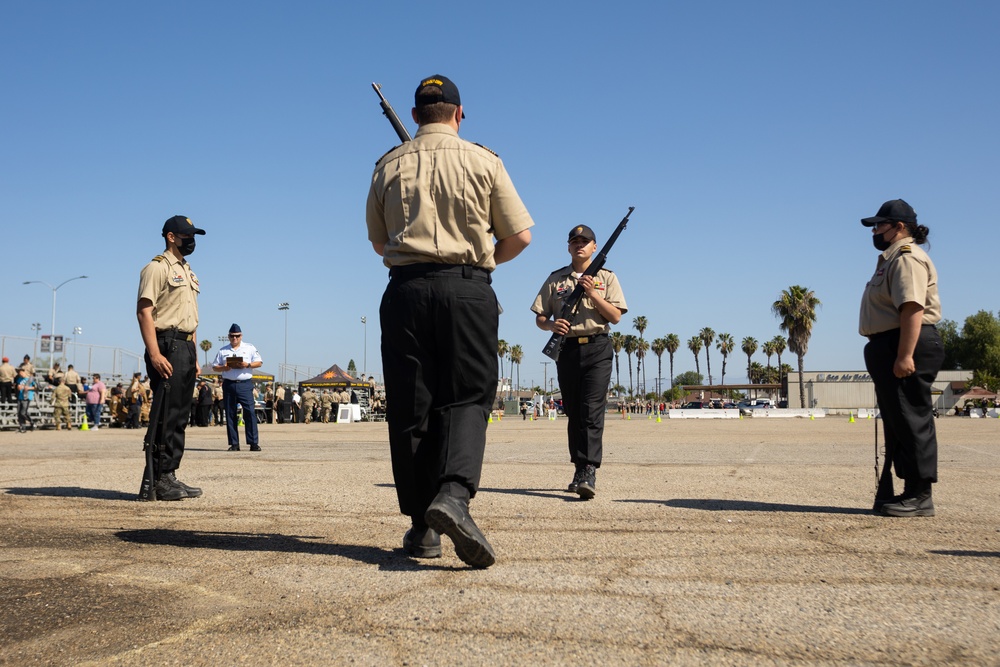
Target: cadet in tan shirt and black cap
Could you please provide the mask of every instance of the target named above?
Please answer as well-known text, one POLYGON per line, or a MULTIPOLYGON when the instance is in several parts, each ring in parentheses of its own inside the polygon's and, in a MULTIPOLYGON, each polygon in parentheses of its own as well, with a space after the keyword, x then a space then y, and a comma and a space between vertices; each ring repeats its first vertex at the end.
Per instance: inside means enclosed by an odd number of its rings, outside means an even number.
POLYGON ((563 397, 563 408, 568 418, 567 428, 570 458, 575 467, 575 474, 567 490, 578 494, 583 499, 593 498, 596 492, 596 470, 602 464, 603 448, 603 434, 608 390, 612 369, 613 350, 608 335, 610 324, 617 324, 628 309, 615 273, 603 268, 594 276, 581 275, 590 265, 597 246, 595 233, 587 225, 577 225, 569 231, 568 245, 571 263, 549 275, 530 308, 536 315, 536 324, 540 329, 565 336, 563 346, 556 363, 560 389, 563 397), (558 317, 563 308, 563 300, 570 295, 578 283, 583 286, 584 296, 580 301, 573 322, 558 317))
POLYGON ((391 150, 377 162, 368 197, 366 215, 369 239, 391 273, 381 304, 382 354, 393 472, 401 512, 411 517, 412 526, 403 539, 404 552, 416 557, 433 558, 441 555, 439 532, 453 540, 458 557, 473 567, 488 567, 496 560, 492 547, 469 515, 468 504, 479 486, 486 437, 487 419, 497 390, 498 303, 490 282, 494 267, 517 256, 529 243, 533 223, 499 157, 487 148, 459 139, 458 131, 465 114, 456 84, 436 74, 421 81, 416 90, 412 117, 420 126, 413 140, 391 150))
POLYGON ((184 453, 185 430, 189 420, 196 375, 200 372, 195 345, 198 316, 197 298, 200 291, 199 281, 185 258, 195 250, 195 235, 206 234, 184 216, 173 216, 164 223, 162 232, 166 245, 164 252, 154 258, 141 270, 137 304, 137 320, 146 350, 145 361, 153 396, 151 415, 159 416, 148 427, 153 431, 152 442, 160 445, 154 455, 156 497, 160 500, 177 500, 202 496, 202 490, 182 483, 175 477, 184 453))
POLYGON ((885 436, 886 465, 876 493, 874 509, 890 516, 934 516, 931 487, 937 480, 937 444, 930 388, 944 360, 943 344, 935 325, 941 318, 937 273, 930 256, 918 245, 927 243, 928 227, 917 224, 917 215, 911 206, 901 199, 885 202, 874 217, 862 219, 862 224, 872 228, 873 244, 880 253, 874 275, 867 283, 861 305, 859 333, 870 338, 864 350, 866 366, 873 380, 885 436), (894 496, 890 463, 895 467, 896 475, 904 480, 903 494, 894 496))

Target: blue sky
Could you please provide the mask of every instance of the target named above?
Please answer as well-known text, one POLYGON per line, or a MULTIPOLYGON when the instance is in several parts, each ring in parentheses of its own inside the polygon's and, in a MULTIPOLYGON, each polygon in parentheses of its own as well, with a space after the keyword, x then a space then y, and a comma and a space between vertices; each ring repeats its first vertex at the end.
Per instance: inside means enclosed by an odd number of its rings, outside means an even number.
MULTIPOLYGON (((1000 4, 988 2, 730 2, 506 3, 501 6, 445 3, 206 2, 142 3, 7 2, 0 11, 0 124, 0 208, 4 220, 0 335, 31 336, 31 322, 51 328, 51 290, 24 280, 60 281, 87 273, 58 291, 57 335, 82 326, 84 342, 142 351, 133 309, 139 269, 163 248, 158 229, 169 215, 183 214, 208 231, 190 260, 202 283, 200 339, 217 340, 235 320, 275 373, 284 357, 285 321, 276 304, 288 301, 288 362, 321 368, 350 361, 380 374, 378 304, 388 274, 365 237, 364 204, 373 163, 397 141, 369 86, 376 80, 408 126, 413 89, 421 76, 441 72, 458 83, 467 113, 460 134, 499 152, 536 223, 532 245, 516 260, 497 269, 494 284, 503 308, 499 336, 525 349, 521 383, 541 384, 546 334, 535 327, 529 307, 544 277, 568 261, 565 240, 569 227, 588 223, 603 241, 631 204, 636 211, 608 261, 622 283, 630 308, 619 329, 630 334, 633 316, 648 317, 647 339, 675 332, 685 341, 704 327, 764 341, 779 333, 769 306, 789 284, 806 285, 823 301, 806 360, 807 370, 862 369, 863 339, 856 334, 859 298, 876 260, 869 232, 858 223, 888 199, 904 197, 931 231, 931 253, 940 272, 944 316, 959 321, 981 309, 996 310, 996 221, 1000 4)), ((685 347, 676 354, 676 373, 694 368, 693 355, 685 347)), ((740 382, 746 359, 737 353, 726 379, 740 382)), ((722 360, 713 348, 712 369, 717 382, 722 360)), ((8 344, 8 357, 24 353, 8 344)))

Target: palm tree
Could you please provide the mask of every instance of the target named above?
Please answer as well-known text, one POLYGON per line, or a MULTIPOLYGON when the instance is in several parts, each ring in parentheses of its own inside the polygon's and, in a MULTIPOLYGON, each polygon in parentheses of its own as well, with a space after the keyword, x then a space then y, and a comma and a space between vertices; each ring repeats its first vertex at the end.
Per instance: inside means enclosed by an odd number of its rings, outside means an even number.
POLYGON ((716 335, 714 331, 709 327, 705 327, 698 334, 704 344, 706 353, 707 372, 709 380, 709 385, 713 384, 710 362, 710 357, 709 352, 716 335))
POLYGON ((642 387, 638 394, 643 397, 646 393, 645 364, 642 363, 650 346, 648 341, 642 338, 638 338, 636 346, 637 366, 637 390, 638 388, 638 376, 640 364, 642 369, 642 387))
POLYGON ((718 337, 717 348, 722 355, 723 359, 721 382, 721 384, 725 384, 725 376, 727 360, 728 355, 732 352, 735 346, 734 340, 731 334, 725 333, 721 333, 718 337))
POLYGON ((656 385, 657 389, 657 398, 659 398, 662 391, 659 380, 662 376, 662 356, 667 348, 667 342, 665 338, 661 337, 653 340, 651 344, 651 349, 657 357, 658 361, 657 381, 656 385))
POLYGON ((770 342, 774 345, 774 350, 777 357, 777 366, 779 370, 779 383, 782 376, 781 370, 782 368, 781 356, 785 350, 787 342, 785 338, 779 334, 774 337, 770 342))
POLYGON ((687 347, 694 355, 696 363, 696 373, 700 374, 700 369, 699 356, 703 342, 699 336, 693 336, 687 343, 687 347))
POLYGON ((504 360, 510 349, 508 343, 502 339, 498 339, 497 352, 499 359, 499 365, 501 385, 500 386, 502 391, 502 381, 504 377, 503 366, 504 360))
POLYGON ((624 349, 628 358, 629 380, 630 381, 629 388, 629 394, 630 396, 634 395, 633 388, 632 376, 631 355, 637 350, 638 338, 632 335, 626 335, 624 341, 624 349))
POLYGON ((206 339, 207 340, 203 340, 199 343, 199 347, 205 352, 205 366, 208 366, 207 354, 212 347, 212 344, 210 340, 206 339))
POLYGON ((764 342, 761 346, 762 352, 766 355, 767 359, 767 367, 770 368, 771 364, 770 358, 774 355, 775 351, 775 345, 773 340, 764 342))
POLYGON ((518 391, 520 390, 519 369, 521 363, 523 359, 523 349, 521 345, 514 345, 510 348, 509 355, 512 365, 517 365, 517 385, 518 391))
POLYGON ((760 384, 764 380, 765 374, 765 368, 758 362, 752 362, 749 368, 750 380, 750 384, 760 384))
POLYGON ((620 385, 620 371, 619 356, 624 346, 625 335, 618 331, 614 331, 609 336, 613 349, 615 357, 616 381, 616 385, 620 385))
POLYGON ((747 355, 748 364, 747 369, 748 383, 752 383, 751 376, 751 356, 758 350, 758 341, 752 337, 746 337, 742 340, 741 347, 742 351, 747 355))
MULTIPOLYGON (((648 326, 648 319, 644 316, 636 316, 633 320, 633 326, 639 333, 639 341, 644 341, 643 336, 644 332, 648 326)), ((637 381, 637 390, 641 395, 645 390, 645 374, 643 371, 643 376, 642 389, 640 390, 638 386, 638 377, 640 368, 642 364, 642 360, 645 356, 644 351, 642 355, 637 354, 637 365, 636 369, 637 381)), ((648 343, 646 346, 646 350, 648 350, 648 343)))
POLYGON ((670 388, 673 388, 674 368, 674 355, 679 348, 680 344, 680 339, 676 334, 670 333, 665 337, 666 345, 666 349, 669 354, 670 370, 670 388))
POLYGON ((803 358, 807 352, 813 324, 816 320, 816 308, 822 304, 812 291, 798 285, 793 285, 782 292, 772 306, 772 311, 780 321, 779 328, 788 334, 788 349, 797 356, 798 363, 800 403, 801 407, 806 407, 803 376, 804 368, 803 358))

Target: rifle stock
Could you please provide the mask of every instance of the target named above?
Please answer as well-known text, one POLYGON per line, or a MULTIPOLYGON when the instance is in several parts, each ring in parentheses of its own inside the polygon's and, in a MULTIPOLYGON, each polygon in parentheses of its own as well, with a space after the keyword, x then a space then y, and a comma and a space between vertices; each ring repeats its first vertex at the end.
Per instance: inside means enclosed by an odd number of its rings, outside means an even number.
POLYGON ((412 141, 410 135, 381 91, 381 85, 373 82, 372 86, 380 100, 380 105, 384 114, 387 118, 401 141, 404 142, 412 141))
POLYGON ((169 391, 170 384, 169 380, 164 380, 158 387, 152 399, 149 423, 144 440, 143 447, 145 454, 145 467, 138 497, 141 501, 157 501, 156 486, 159 448, 162 444, 162 418, 164 413, 163 404, 169 391))
MULTIPOLYGON (((607 242, 582 275, 595 276, 605 265, 608 253, 626 227, 630 216, 635 206, 630 206, 627 213, 620 222, 607 242)), ((583 288, 578 284, 564 302, 563 308, 556 319, 565 319, 571 321, 583 296, 583 288)), ((541 352, 555 361, 558 359, 564 339, 564 335, 553 334, 541 352)))

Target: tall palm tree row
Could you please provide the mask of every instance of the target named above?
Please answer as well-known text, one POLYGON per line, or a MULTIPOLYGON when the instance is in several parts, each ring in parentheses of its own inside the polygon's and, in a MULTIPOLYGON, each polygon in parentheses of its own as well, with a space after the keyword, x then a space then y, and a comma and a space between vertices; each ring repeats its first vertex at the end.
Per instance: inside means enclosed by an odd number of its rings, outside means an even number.
POLYGON ((813 325, 816 320, 816 308, 822 304, 812 291, 803 286, 793 285, 781 293, 772 306, 772 311, 779 320, 779 328, 788 334, 788 348, 798 359, 800 406, 806 407, 803 377, 804 365, 804 357, 807 352, 813 325))
POLYGON ((717 348, 721 354, 723 359, 721 378, 721 384, 725 385, 725 378, 727 359, 728 355, 732 352, 735 346, 734 340, 731 334, 727 333, 720 333, 718 337, 717 348))

